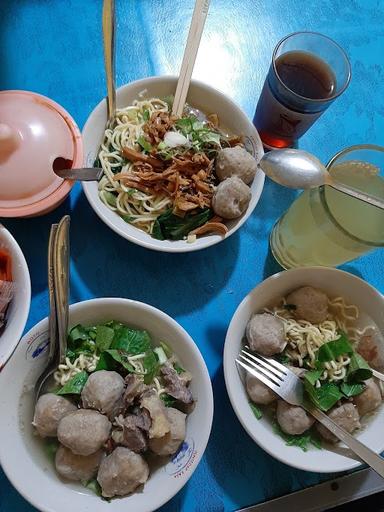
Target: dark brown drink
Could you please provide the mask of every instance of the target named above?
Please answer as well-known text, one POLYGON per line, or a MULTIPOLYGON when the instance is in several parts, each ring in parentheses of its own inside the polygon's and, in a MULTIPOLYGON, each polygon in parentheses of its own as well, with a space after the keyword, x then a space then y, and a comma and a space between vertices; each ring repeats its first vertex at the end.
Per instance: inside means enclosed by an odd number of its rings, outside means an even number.
POLYGON ((273 60, 258 103, 254 119, 254 123, 265 146, 271 148, 282 148, 294 146, 297 140, 303 135, 330 104, 346 87, 349 81, 349 64, 341 49, 334 42, 319 34, 311 33, 297 33, 284 39, 275 49, 273 60), (313 53, 312 48, 318 49, 314 42, 318 43, 319 53, 327 56, 330 52, 331 60, 337 62, 332 52, 338 52, 342 57, 341 64, 333 70, 327 62, 317 54, 313 53), (279 54, 279 50, 285 44, 292 48, 291 38, 298 38, 298 47, 305 47, 306 40, 312 51, 306 51, 299 49, 293 49, 279 54))

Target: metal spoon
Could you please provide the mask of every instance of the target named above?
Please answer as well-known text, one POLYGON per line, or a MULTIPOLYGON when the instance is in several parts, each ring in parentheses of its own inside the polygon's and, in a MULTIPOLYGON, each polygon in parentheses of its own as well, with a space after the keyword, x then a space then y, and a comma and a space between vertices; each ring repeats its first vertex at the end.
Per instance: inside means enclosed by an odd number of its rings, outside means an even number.
POLYGON ((259 164, 264 173, 270 178, 281 185, 291 188, 302 189, 315 188, 323 185, 327 185, 350 196, 370 204, 379 208, 384 209, 384 200, 370 195, 334 180, 324 165, 314 156, 306 151, 293 149, 284 149, 280 150, 273 150, 265 154, 262 158, 259 164))

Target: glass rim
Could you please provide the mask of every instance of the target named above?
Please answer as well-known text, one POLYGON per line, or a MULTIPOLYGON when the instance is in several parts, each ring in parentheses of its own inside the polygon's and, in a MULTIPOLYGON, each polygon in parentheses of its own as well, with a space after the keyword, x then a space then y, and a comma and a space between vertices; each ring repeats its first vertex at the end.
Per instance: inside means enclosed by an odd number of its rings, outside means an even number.
POLYGON ((351 63, 345 51, 338 43, 328 36, 325 35, 318 32, 310 31, 298 31, 287 35, 280 40, 275 47, 272 56, 272 64, 274 72, 280 84, 284 89, 297 98, 315 103, 323 104, 334 100, 342 94, 347 88, 351 79, 351 63), (282 80, 277 70, 276 63, 276 55, 282 44, 288 39, 301 34, 307 34, 314 35, 327 40, 339 50, 347 65, 348 71, 347 77, 344 86, 338 92, 327 98, 322 99, 311 98, 298 94, 288 87, 282 80))
MULTIPOLYGON (((370 241, 364 240, 354 235, 344 228, 335 218, 330 210, 325 196, 325 192, 326 186, 322 186, 318 188, 321 202, 331 222, 343 233, 350 238, 360 243, 368 246, 373 248, 376 247, 384 247, 384 239, 382 243, 377 243, 370 241)), ((378 151, 379 152, 384 153, 384 146, 377 145, 373 144, 356 144, 343 149, 338 152, 330 159, 326 165, 328 171, 332 166, 339 158, 352 152, 365 149, 368 150, 378 151)))

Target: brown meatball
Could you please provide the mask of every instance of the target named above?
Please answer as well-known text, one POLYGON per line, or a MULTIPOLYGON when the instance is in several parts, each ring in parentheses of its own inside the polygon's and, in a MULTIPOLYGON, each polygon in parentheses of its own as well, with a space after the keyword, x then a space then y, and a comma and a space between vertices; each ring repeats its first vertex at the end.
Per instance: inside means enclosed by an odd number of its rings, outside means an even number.
POLYGON ((250 347, 254 351, 259 353, 267 357, 274 355, 283 351, 286 345, 284 326, 282 320, 268 313, 262 313, 260 314, 255 314, 248 322, 246 330, 246 337, 250 347))
POLYGON ((246 378, 246 388, 249 396, 252 401, 257 404, 266 405, 270 404, 276 400, 277 398, 276 394, 267 386, 251 374, 247 373, 246 378))
POLYGON ((354 402, 357 407, 360 416, 363 416, 368 413, 373 411, 379 407, 382 401, 381 393, 379 387, 372 378, 364 382, 366 386, 364 391, 360 394, 354 397, 354 402))
MULTIPOLYGON (((356 407, 351 403, 347 403, 333 408, 328 414, 329 418, 330 418, 337 424, 349 433, 351 433, 360 427, 359 415, 356 407)), ((332 433, 321 424, 317 424, 316 427, 321 436, 327 441, 335 444, 338 440, 332 433)))
POLYGON ((148 465, 142 456, 124 447, 117 447, 113 452, 102 461, 98 472, 97 479, 102 489, 102 494, 104 497, 125 496, 147 481, 149 474, 149 469, 148 465))
POLYGON ((117 414, 122 406, 122 395, 125 387, 124 380, 118 372, 112 371, 101 370, 91 374, 88 379, 82 391, 81 395, 83 406, 84 408, 95 409, 108 416, 113 419, 117 414))
POLYGON ((56 469, 60 476, 66 479, 74 481, 84 481, 92 479, 96 476, 100 463, 105 454, 102 449, 88 456, 77 455, 67 448, 63 446, 60 446, 56 453, 55 462, 56 469))
POLYGON ((324 292, 316 288, 309 286, 305 286, 292 291, 286 298, 286 303, 295 306, 293 313, 296 319, 303 320, 316 324, 323 322, 328 317, 328 297, 324 292))
POLYGON ((66 416, 59 422, 57 433, 60 443, 70 449, 73 453, 86 456, 94 453, 101 448, 108 438, 111 430, 111 424, 107 417, 96 411, 88 409, 81 409, 66 416))
POLYGON ((247 209, 252 196, 251 189, 239 178, 235 176, 228 178, 219 184, 216 189, 212 199, 212 206, 215 214, 225 219, 234 219, 240 217, 247 209))
POLYGON ((66 415, 77 410, 77 407, 67 399, 61 396, 52 393, 48 393, 41 396, 36 403, 34 417, 32 424, 34 425, 39 435, 43 437, 56 437, 57 433, 57 428, 60 420, 66 415))
POLYGON ((152 451, 158 455, 163 456, 174 454, 178 449, 185 438, 186 430, 185 419, 186 415, 180 411, 174 408, 167 408, 166 412, 170 425, 170 431, 161 438, 154 438, 149 440, 149 446, 152 451))
POLYGON ((257 169, 257 163, 254 157, 241 146, 236 146, 234 147, 222 149, 218 154, 216 160, 215 172, 221 182, 222 181, 232 176, 236 176, 242 180, 245 184, 249 185, 254 179, 257 169))
POLYGON ((314 423, 315 419, 311 416, 302 408, 298 406, 294 406, 287 403, 279 399, 277 406, 276 417, 277 415, 277 420, 281 428, 285 433, 293 435, 297 435, 301 434, 310 428, 314 423))

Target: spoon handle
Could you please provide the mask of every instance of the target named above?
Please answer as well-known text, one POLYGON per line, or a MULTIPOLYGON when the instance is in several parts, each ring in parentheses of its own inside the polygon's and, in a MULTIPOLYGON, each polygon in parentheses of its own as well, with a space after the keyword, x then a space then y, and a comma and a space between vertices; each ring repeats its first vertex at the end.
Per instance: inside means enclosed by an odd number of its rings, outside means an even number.
POLYGON ((48 281, 49 303, 50 308, 49 321, 49 345, 48 364, 56 358, 58 354, 57 339, 57 325, 56 306, 55 295, 54 272, 54 258, 56 241, 56 237, 58 225, 56 224, 52 224, 50 232, 48 251, 48 281))
POLYGON ((350 196, 372 205, 380 209, 384 209, 384 200, 370 195, 346 185, 337 182, 333 181, 327 181, 326 184, 333 188, 350 196))
POLYGON ((56 309, 58 328, 59 350, 59 363, 62 363, 65 359, 67 347, 68 323, 68 306, 69 284, 69 231, 70 217, 67 215, 61 219, 57 229, 57 240, 54 258, 55 269, 54 273, 55 287, 56 309))
POLYGON ((116 108, 115 68, 115 4, 114 0, 104 0, 103 7, 102 22, 104 49, 104 58, 107 86, 107 104, 108 126, 114 121, 116 108))

